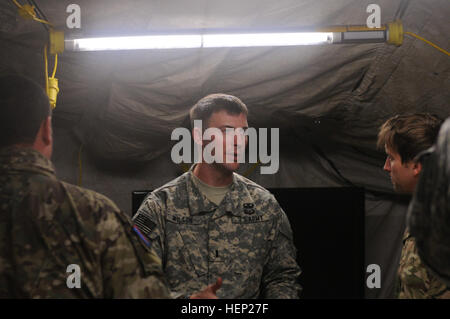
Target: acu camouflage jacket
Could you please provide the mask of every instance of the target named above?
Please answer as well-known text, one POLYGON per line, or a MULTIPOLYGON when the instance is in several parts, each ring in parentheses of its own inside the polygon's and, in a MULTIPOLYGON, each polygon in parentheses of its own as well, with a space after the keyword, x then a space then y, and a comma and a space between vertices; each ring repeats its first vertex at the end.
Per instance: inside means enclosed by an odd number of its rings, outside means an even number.
POLYGON ((188 296, 215 282, 218 276, 223 278, 222 288, 217 291, 218 298, 298 298, 301 288, 297 281, 301 271, 296 261, 296 250, 293 243, 292 231, 287 217, 273 196, 266 189, 235 173, 231 187, 219 206, 209 201, 198 189, 193 181, 192 169, 188 172, 151 193, 142 203, 133 221, 145 235, 154 249, 162 260, 163 270, 173 293, 188 296))

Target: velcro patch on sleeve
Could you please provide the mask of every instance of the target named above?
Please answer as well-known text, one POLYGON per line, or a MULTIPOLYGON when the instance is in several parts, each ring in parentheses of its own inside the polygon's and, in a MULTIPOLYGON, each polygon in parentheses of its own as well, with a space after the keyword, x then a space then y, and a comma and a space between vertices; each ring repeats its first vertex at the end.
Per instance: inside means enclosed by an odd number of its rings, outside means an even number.
POLYGON ((148 247, 152 246, 151 245, 150 241, 142 232, 138 227, 139 226, 134 225, 133 228, 134 231, 145 244, 148 247))
POLYGON ((156 223, 151 220, 145 213, 139 212, 133 219, 134 224, 136 225, 141 232, 141 233, 147 237, 149 237, 150 233, 155 229, 156 225, 156 223))

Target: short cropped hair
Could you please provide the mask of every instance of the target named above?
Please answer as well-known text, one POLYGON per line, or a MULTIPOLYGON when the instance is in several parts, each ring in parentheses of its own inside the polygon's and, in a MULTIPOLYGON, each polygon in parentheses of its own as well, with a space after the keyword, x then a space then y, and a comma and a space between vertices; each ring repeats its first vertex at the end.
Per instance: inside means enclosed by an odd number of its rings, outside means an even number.
POLYGON ((4 147, 19 144, 32 144, 35 140, 36 136, 43 121, 51 114, 51 110, 48 98, 43 88, 32 80, 23 76, 15 74, 9 74, 0 76, 0 147, 4 147))
POLYGON ((413 160, 421 152, 432 146, 435 141, 442 123, 441 119, 434 115, 426 113, 416 113, 414 114, 407 114, 397 115, 388 119, 380 128, 378 135, 378 139, 377 144, 378 148, 383 149, 385 145, 399 154, 403 164, 413 160))
POLYGON ((194 120, 200 120, 207 125, 209 120, 213 113, 223 110, 225 110, 228 114, 235 115, 243 114, 248 115, 248 110, 246 105, 238 98, 234 96, 220 93, 215 94, 211 94, 199 100, 190 110, 190 120, 191 128, 195 127, 194 126, 194 120))

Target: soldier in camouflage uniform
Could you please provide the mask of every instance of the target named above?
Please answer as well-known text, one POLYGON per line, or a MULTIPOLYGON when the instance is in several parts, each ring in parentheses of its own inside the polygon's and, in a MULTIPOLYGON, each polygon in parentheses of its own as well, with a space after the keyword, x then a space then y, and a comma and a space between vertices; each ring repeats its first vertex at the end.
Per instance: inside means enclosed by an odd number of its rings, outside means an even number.
MULTIPOLYGON (((412 195, 415 190, 423 165, 414 158, 420 153, 432 146, 439 131, 441 120, 434 116, 420 113, 409 115, 398 115, 388 120, 382 125, 378 137, 378 146, 386 149, 387 157, 384 168, 390 175, 395 191, 412 195)), ((425 267, 418 253, 415 238, 411 236, 408 226, 403 237, 403 245, 398 272, 397 292, 398 298, 404 299, 421 298, 448 298, 448 286, 425 267)))
POLYGON ((16 75, 0 76, 0 298, 169 298, 169 292, 162 274, 160 260, 154 253, 132 230, 132 224, 111 200, 97 193, 59 181, 49 159, 52 152, 52 138, 49 102, 43 90, 31 80, 16 75), (79 265, 81 288, 69 288, 70 278, 75 272, 67 272, 68 265, 79 265))
MULTIPOLYGON (((411 234, 415 239, 414 255, 418 255, 416 262, 420 259, 426 267, 426 272, 423 267, 420 270, 426 283, 432 291, 433 296, 450 299, 450 200, 450 118, 448 118, 441 127, 435 146, 420 154, 419 159, 422 163, 423 167, 421 175, 408 211, 408 222, 411 234), (428 273, 439 280, 440 281, 432 281, 428 273), (444 289, 442 284, 435 284, 443 282, 448 288, 444 289)), ((425 291, 427 287, 423 287, 418 291, 425 291)), ((411 266, 417 268, 416 264, 411 266)))
MULTIPOLYGON (((232 140, 234 153, 221 163, 215 162, 210 164, 203 162, 193 165, 189 171, 151 193, 143 202, 133 220, 144 234, 162 261, 163 269, 174 297, 188 296, 219 278, 223 280, 222 288, 216 293, 219 298, 298 298, 301 288, 297 281, 300 274, 300 269, 296 261, 296 250, 293 243, 292 231, 287 217, 273 196, 264 188, 234 172, 238 167, 237 154, 245 149, 246 141, 245 137, 234 136, 232 140)), ((227 143, 225 128, 238 129, 247 127, 247 108, 237 97, 223 94, 213 94, 202 99, 190 110, 191 124, 196 120, 201 120, 210 127, 219 128, 222 134, 215 135, 213 140, 216 145, 223 145, 227 143)), ((192 132, 195 143, 203 148, 209 143, 202 139, 202 132, 195 127, 192 132)))

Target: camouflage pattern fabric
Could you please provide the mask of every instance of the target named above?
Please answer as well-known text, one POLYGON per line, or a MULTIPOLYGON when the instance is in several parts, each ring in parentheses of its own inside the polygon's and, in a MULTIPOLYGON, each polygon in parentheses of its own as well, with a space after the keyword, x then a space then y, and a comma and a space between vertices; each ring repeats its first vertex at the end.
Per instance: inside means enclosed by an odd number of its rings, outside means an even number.
POLYGON ((294 247, 292 231, 287 217, 273 196, 264 188, 237 174, 233 174, 233 183, 221 203, 217 205, 208 200, 199 190, 193 181, 192 166, 188 172, 149 194, 140 207, 133 220, 143 231, 162 260, 163 269, 173 294, 188 296, 215 282, 218 276, 223 278, 222 288, 217 291, 218 298, 298 298, 301 288, 297 281, 301 271, 296 262, 296 248, 294 247))
POLYGON ((0 298, 169 298, 169 292, 162 274, 160 259, 132 231, 131 223, 112 201, 98 193, 58 181, 51 162, 33 149, 6 148, 0 151, 0 298), (81 288, 68 288, 67 279, 72 272, 67 273, 67 267, 72 264, 80 266, 80 278, 81 288))
POLYGON ((399 281, 399 293, 398 297, 401 299, 446 299, 450 298, 450 291, 446 284, 441 281, 423 264, 419 255, 414 237, 411 236, 408 230, 406 230, 404 236, 403 242, 404 242, 398 271, 399 281))
POLYGON ((411 229, 411 233, 415 238, 418 254, 423 263, 432 274, 443 283, 450 287, 450 190, 449 186, 450 182, 450 117, 442 125, 435 145, 419 156, 423 166, 419 181, 408 211, 408 223, 411 229))

